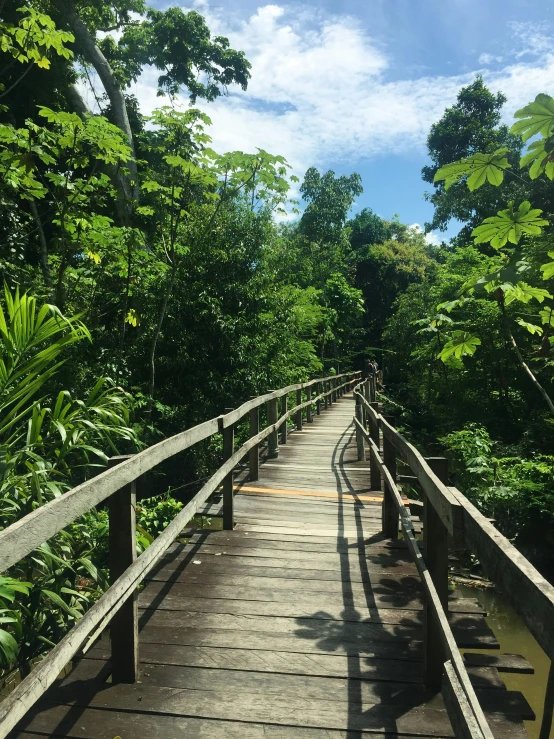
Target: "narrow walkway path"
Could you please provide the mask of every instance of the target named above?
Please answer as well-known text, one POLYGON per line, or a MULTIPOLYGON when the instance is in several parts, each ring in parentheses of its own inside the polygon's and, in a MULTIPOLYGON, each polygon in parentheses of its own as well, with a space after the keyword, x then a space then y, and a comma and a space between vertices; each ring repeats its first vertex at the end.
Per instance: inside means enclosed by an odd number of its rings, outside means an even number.
MULTIPOLYGON (((101 641, 57 688, 51 689, 17 737, 54 736, 103 739, 201 738, 220 739, 379 739, 384 736, 453 737, 441 696, 431 696, 422 684, 422 588, 402 541, 385 540, 380 533, 380 491, 369 490, 368 462, 357 462, 352 419, 352 396, 345 396, 300 432, 294 432, 276 460, 264 462, 258 482, 239 481, 235 503, 237 523, 233 531, 198 531, 184 544, 176 544, 151 577, 139 597, 141 680, 137 685, 110 685, 109 651, 101 641)), ((526 737, 520 717, 524 707, 506 691, 495 668, 470 668, 470 673, 497 737, 526 737)), ((451 598, 451 622, 461 646, 497 646, 475 600, 451 598)))

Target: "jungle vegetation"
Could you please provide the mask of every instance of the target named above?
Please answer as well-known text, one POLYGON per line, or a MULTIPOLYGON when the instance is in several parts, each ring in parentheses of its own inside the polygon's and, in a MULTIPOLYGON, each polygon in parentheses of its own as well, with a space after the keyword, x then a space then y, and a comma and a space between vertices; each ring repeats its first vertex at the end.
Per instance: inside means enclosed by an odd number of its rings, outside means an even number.
MULTIPOLYGON (((527 553, 543 564, 548 542, 536 537, 554 515, 554 441, 552 284, 554 257, 550 226, 554 209, 554 100, 545 94, 520 111, 512 129, 500 122, 504 96, 492 94, 480 79, 460 91, 456 104, 431 128, 428 143, 431 164, 421 173, 430 186, 434 217, 428 228, 444 230, 452 218, 463 224, 458 237, 437 247, 396 217, 386 220, 367 208, 353 215, 353 204, 362 191, 361 177, 309 169, 299 183, 279 152, 220 152, 212 147, 208 104, 235 84, 245 89, 251 76, 249 61, 224 38, 213 36, 200 13, 149 9, 143 0, 22 0, 0 3, 0 241, 0 527, 4 527, 101 470, 111 455, 131 453, 270 389, 356 366, 373 353, 386 365, 385 403, 391 404, 401 426, 425 448, 450 454, 456 482, 527 553), (190 96, 190 106, 163 105, 146 117, 130 90, 146 64, 159 70, 158 87, 172 104, 177 93, 190 96), (298 189, 302 203, 290 198, 298 189), (94 109, 85 102, 94 93, 94 109)), ((89 513, 0 578, 0 669, 28 671, 31 661, 56 642, 106 586, 106 511, 89 513)), ((213 441, 163 471, 154 499, 141 502, 137 548, 147 547, 217 461, 222 450, 213 441)))

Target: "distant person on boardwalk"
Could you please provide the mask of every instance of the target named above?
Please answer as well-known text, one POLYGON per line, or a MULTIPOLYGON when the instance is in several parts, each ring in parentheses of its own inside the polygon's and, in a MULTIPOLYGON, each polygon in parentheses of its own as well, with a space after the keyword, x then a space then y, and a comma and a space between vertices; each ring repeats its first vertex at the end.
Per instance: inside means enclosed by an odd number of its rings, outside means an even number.
POLYGON ((366 359, 364 363, 363 378, 366 379, 376 374, 376 367, 375 363, 373 359, 366 359))

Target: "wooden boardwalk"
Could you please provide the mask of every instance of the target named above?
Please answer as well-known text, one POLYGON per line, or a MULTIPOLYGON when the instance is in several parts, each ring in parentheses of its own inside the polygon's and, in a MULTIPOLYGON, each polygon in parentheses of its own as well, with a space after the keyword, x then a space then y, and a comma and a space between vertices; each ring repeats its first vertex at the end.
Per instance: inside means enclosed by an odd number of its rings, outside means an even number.
MULTIPOLYGON (((148 579, 140 595, 140 683, 111 685, 108 642, 98 642, 60 684, 51 688, 24 721, 15 737, 48 736, 105 739, 197 739, 355 739, 389 737, 454 737, 441 695, 431 695, 422 684, 422 587, 403 541, 385 540, 381 532, 381 492, 369 490, 368 462, 357 462, 352 396, 344 396, 323 415, 292 434, 277 458, 262 463, 258 482, 237 478, 234 531, 194 531, 187 543, 175 544, 148 579)), ((490 667, 467 668, 495 737, 527 737, 521 718, 530 718, 530 710, 521 694, 507 692, 497 670, 490 667)), ((459 646, 496 648, 497 643, 476 600, 450 597, 451 624, 459 646)))

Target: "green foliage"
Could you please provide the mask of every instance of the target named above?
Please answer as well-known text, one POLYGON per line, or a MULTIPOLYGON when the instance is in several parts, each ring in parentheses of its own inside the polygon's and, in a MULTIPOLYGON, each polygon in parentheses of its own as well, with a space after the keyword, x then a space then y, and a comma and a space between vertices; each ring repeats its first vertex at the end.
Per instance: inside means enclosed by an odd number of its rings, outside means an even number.
POLYGON ((513 202, 508 203, 508 208, 499 212, 497 216, 493 216, 485 219, 482 225, 473 230, 472 234, 475 238, 475 243, 490 243, 493 248, 499 249, 506 245, 508 241, 513 244, 518 244, 523 235, 540 235, 542 227, 548 225, 548 220, 540 217, 542 209, 531 209, 530 201, 523 201, 516 210, 513 202))
POLYGON ((450 358, 460 359, 465 356, 471 356, 475 353, 477 346, 481 345, 481 340, 467 332, 457 330, 452 333, 452 337, 448 340, 439 354, 439 358, 445 362, 450 358))
POLYGON ((503 182, 505 170, 511 167, 506 156, 508 147, 503 147, 490 154, 483 154, 479 153, 461 160, 443 166, 435 173, 434 182, 445 180, 445 191, 462 179, 467 178, 468 190, 473 191, 481 186, 487 181, 491 184, 497 186, 503 182))

